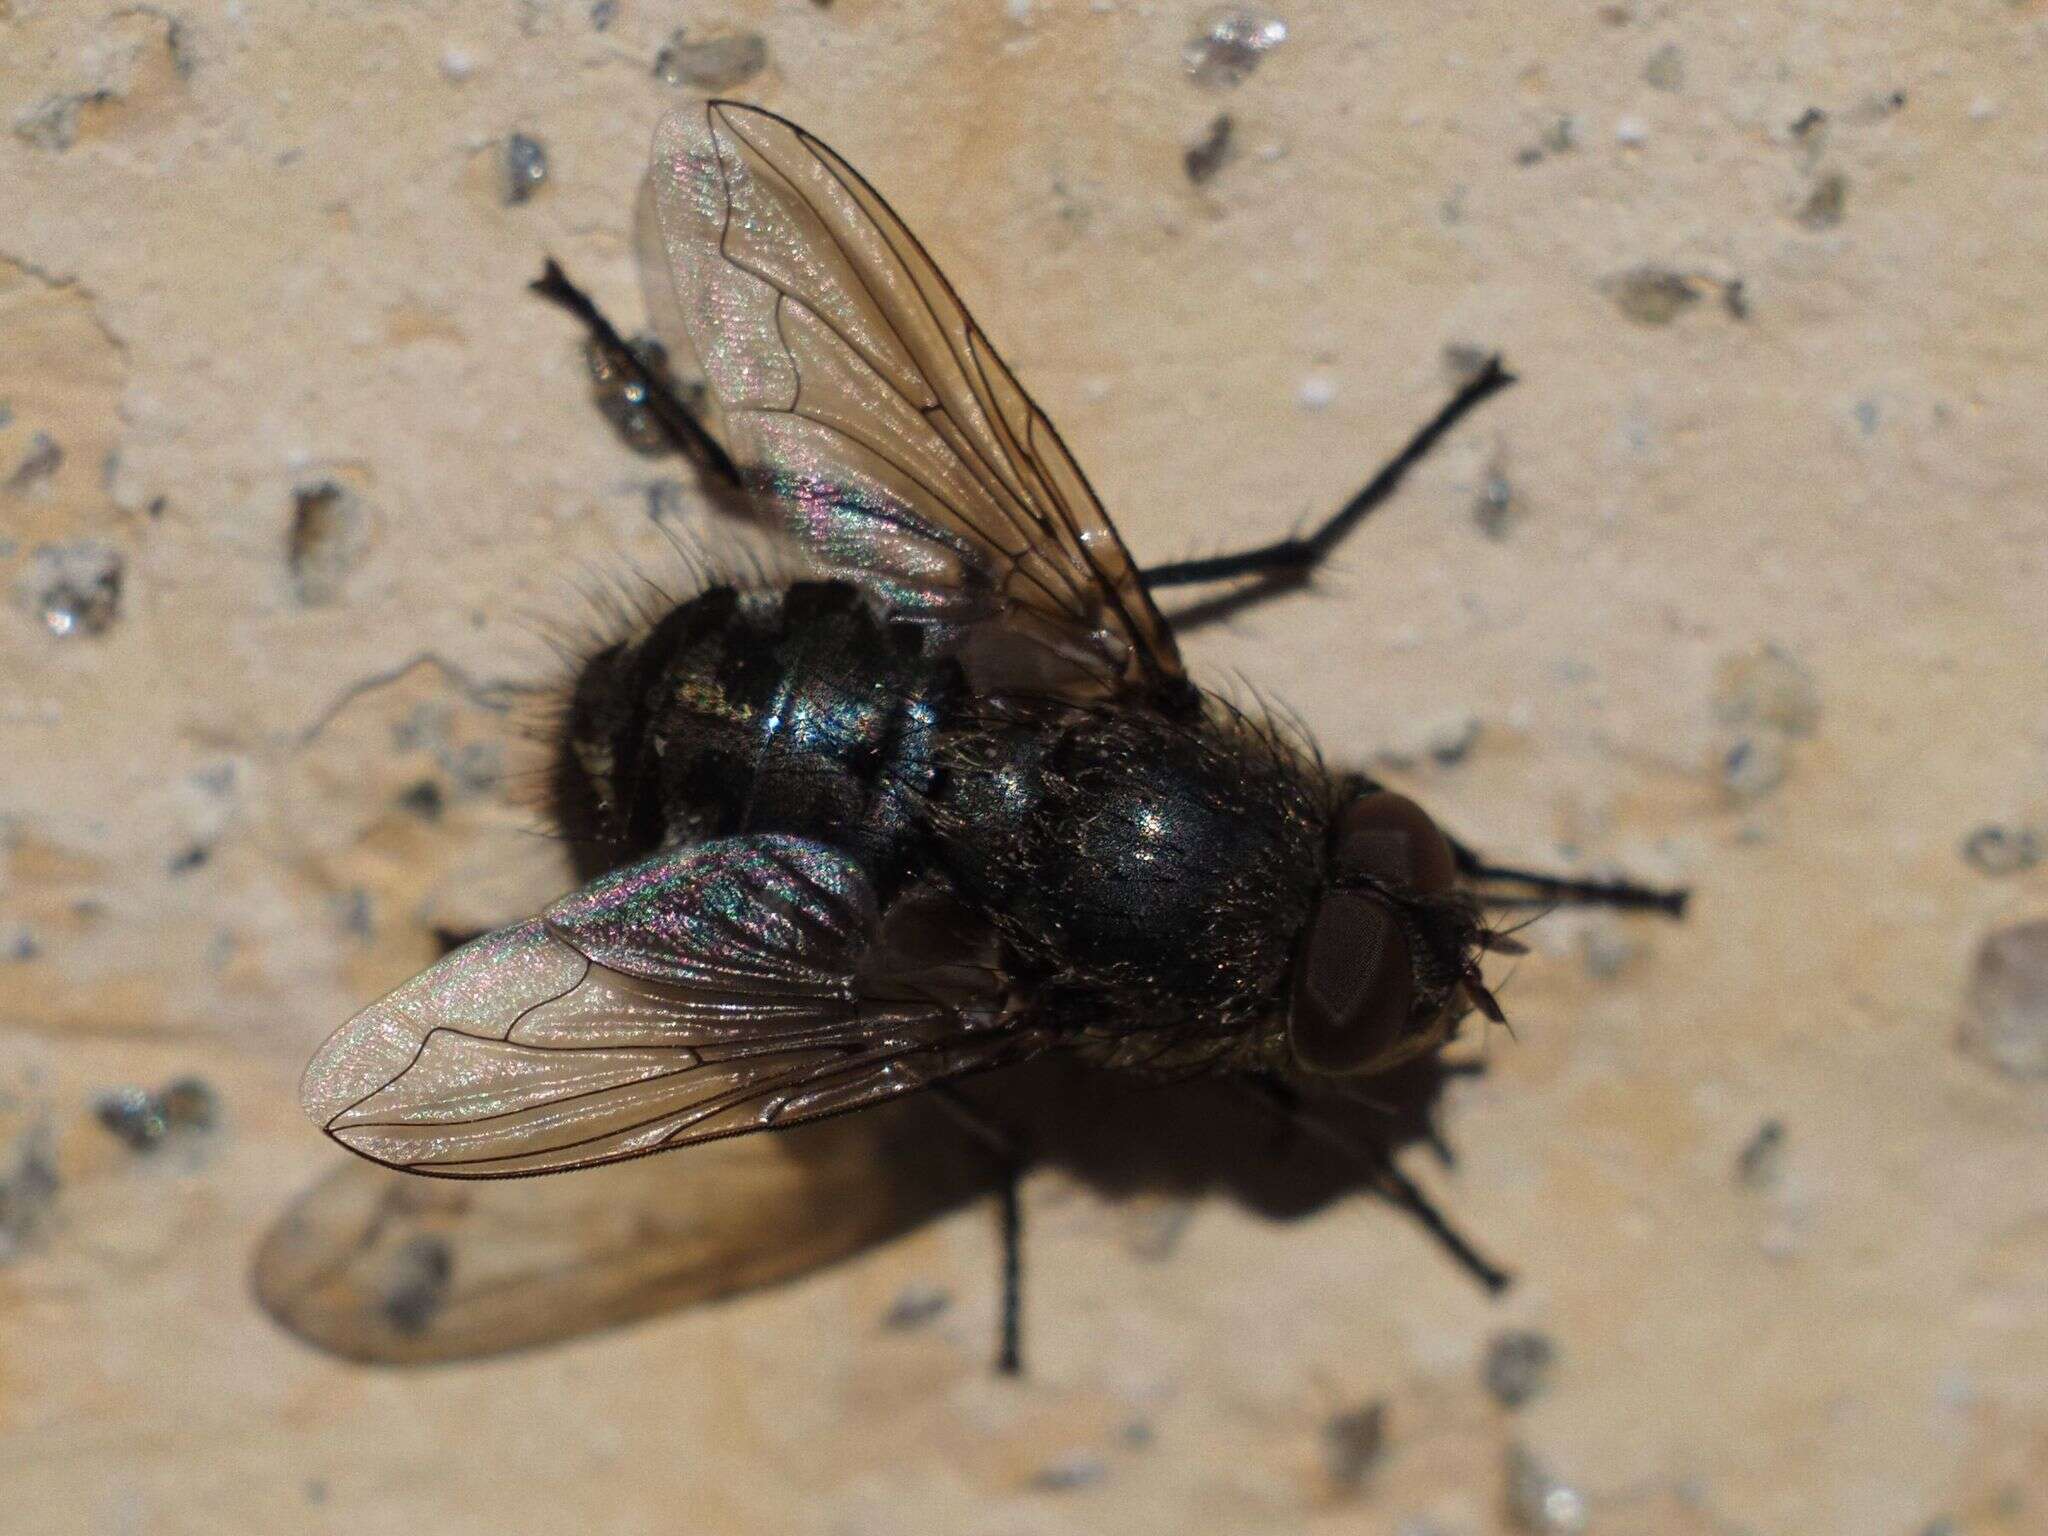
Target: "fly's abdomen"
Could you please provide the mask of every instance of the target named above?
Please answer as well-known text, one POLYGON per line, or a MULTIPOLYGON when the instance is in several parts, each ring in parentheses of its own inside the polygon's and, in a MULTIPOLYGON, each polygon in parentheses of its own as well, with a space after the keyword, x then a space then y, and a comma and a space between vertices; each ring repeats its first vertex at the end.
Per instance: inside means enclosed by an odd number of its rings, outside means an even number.
POLYGON ((574 839, 599 843, 607 864, 678 841, 765 831, 809 837, 855 854, 882 889, 902 879, 915 852, 922 804, 934 781, 934 739, 956 674, 925 656, 915 632, 888 623, 847 583, 806 581, 779 592, 715 587, 673 610, 639 641, 598 654, 579 678, 556 782, 556 809, 574 839))

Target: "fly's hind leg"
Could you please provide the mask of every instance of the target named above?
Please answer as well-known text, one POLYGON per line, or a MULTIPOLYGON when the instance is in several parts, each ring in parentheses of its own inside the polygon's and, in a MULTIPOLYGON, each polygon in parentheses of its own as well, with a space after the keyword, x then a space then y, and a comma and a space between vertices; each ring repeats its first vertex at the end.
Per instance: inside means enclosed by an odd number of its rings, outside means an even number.
POLYGON ((1021 1375, 1022 1243, 1021 1181, 1028 1161, 1020 1135, 991 1120, 949 1084, 939 1083, 930 1090, 969 1134, 985 1148, 997 1166, 999 1231, 1001 1247, 1001 1304, 996 1368, 1001 1375, 1021 1375))
POLYGON ((583 324, 608 365, 631 380, 642 393, 642 402, 676 450, 692 463, 712 494, 723 499, 744 498, 744 483, 739 468, 724 447, 677 392, 672 382, 631 347, 585 292, 551 258, 546 261, 542 276, 530 284, 532 291, 568 312, 583 324))

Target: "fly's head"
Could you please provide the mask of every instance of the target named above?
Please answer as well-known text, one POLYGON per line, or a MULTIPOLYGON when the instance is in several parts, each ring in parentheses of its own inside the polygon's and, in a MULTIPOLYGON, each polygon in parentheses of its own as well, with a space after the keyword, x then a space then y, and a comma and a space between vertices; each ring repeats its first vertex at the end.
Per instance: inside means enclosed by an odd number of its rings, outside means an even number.
POLYGON ((1473 1006, 1497 1022, 1503 1017, 1480 972, 1481 950, 1519 948, 1484 928, 1475 905, 1457 890, 1458 872, 1450 842, 1415 802, 1384 790, 1366 789, 1340 808, 1331 826, 1326 879, 1298 946, 1291 986, 1287 1036, 1295 1062, 1305 1072, 1327 1075, 1361 1075, 1381 1071, 1442 1044, 1458 1017, 1473 1006))

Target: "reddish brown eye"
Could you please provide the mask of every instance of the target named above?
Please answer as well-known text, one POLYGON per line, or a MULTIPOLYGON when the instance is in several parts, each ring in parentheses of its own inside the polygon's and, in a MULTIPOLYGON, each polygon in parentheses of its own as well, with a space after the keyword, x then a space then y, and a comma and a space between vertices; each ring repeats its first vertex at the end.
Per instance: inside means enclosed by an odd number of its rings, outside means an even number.
POLYGON ((1298 1062, 1312 1070, 1334 1073, 1358 1070, 1387 1053, 1402 1037, 1412 1007, 1414 986, 1409 946, 1385 901, 1367 893, 1337 890, 1324 895, 1307 931, 1294 976, 1289 1023, 1289 1039, 1298 1062))
POLYGON ((1338 875, 1366 875, 1383 884, 1402 887, 1427 895, 1440 895, 1450 890, 1456 880, 1456 864, 1447 840, 1428 815, 1410 799, 1390 792, 1374 791, 1352 802, 1338 816, 1333 841, 1333 865, 1338 875))

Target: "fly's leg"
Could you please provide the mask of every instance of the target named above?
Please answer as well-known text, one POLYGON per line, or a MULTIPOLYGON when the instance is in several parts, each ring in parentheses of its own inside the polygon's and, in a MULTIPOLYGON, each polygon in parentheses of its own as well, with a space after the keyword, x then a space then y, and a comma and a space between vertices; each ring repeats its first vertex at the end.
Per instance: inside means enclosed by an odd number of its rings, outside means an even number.
POLYGON ((553 259, 547 259, 542 276, 530 284, 532 291, 573 315, 584 325, 609 365, 625 374, 643 391, 647 408, 679 453, 689 460, 714 494, 733 498, 744 494, 744 483, 738 466, 666 379, 649 365, 624 339, 584 291, 580 290, 553 259))
POLYGON ((1688 888, 1656 888, 1626 880, 1590 880, 1542 873, 1491 863, 1457 839, 1448 839, 1457 870, 1485 905, 1504 908, 1568 905, 1600 906, 1620 910, 1655 911, 1675 919, 1683 917, 1690 893, 1688 888))
MULTIPOLYGON (((1676 919, 1683 917, 1690 895, 1689 888, 1658 888, 1627 880, 1593 880, 1551 874, 1492 863, 1467 844, 1445 833, 1457 872, 1483 904, 1499 908, 1546 908, 1558 905, 1602 906, 1620 910, 1655 911, 1676 919)), ((1343 776, 1340 793, 1349 800, 1386 787, 1367 774, 1354 772, 1343 776)))
POLYGON ((1156 566, 1139 572, 1149 590, 1255 576, 1304 580, 1371 511, 1390 498, 1410 468, 1423 458, 1456 422, 1483 401, 1515 381, 1495 355, 1482 367, 1424 427, 1351 499, 1314 532, 1227 554, 1156 566))
POLYGON ((1021 1180, 1028 1160, 1019 1135, 992 1121, 948 1083, 938 1083, 930 1090, 961 1126, 985 1148, 996 1165, 999 1177, 998 1210, 1001 1251, 1001 1302, 997 1364, 998 1373, 1013 1377, 1021 1374, 1022 1244, 1021 1180))
POLYGON ((1484 1290, 1496 1296, 1511 1286, 1513 1275, 1490 1262, 1463 1236, 1419 1187, 1400 1171, 1387 1147, 1369 1140, 1349 1136, 1306 1108, 1296 1093, 1284 1083, 1262 1076, 1246 1080, 1261 1102, 1300 1132, 1364 1167, 1379 1192, 1417 1221, 1484 1290))

